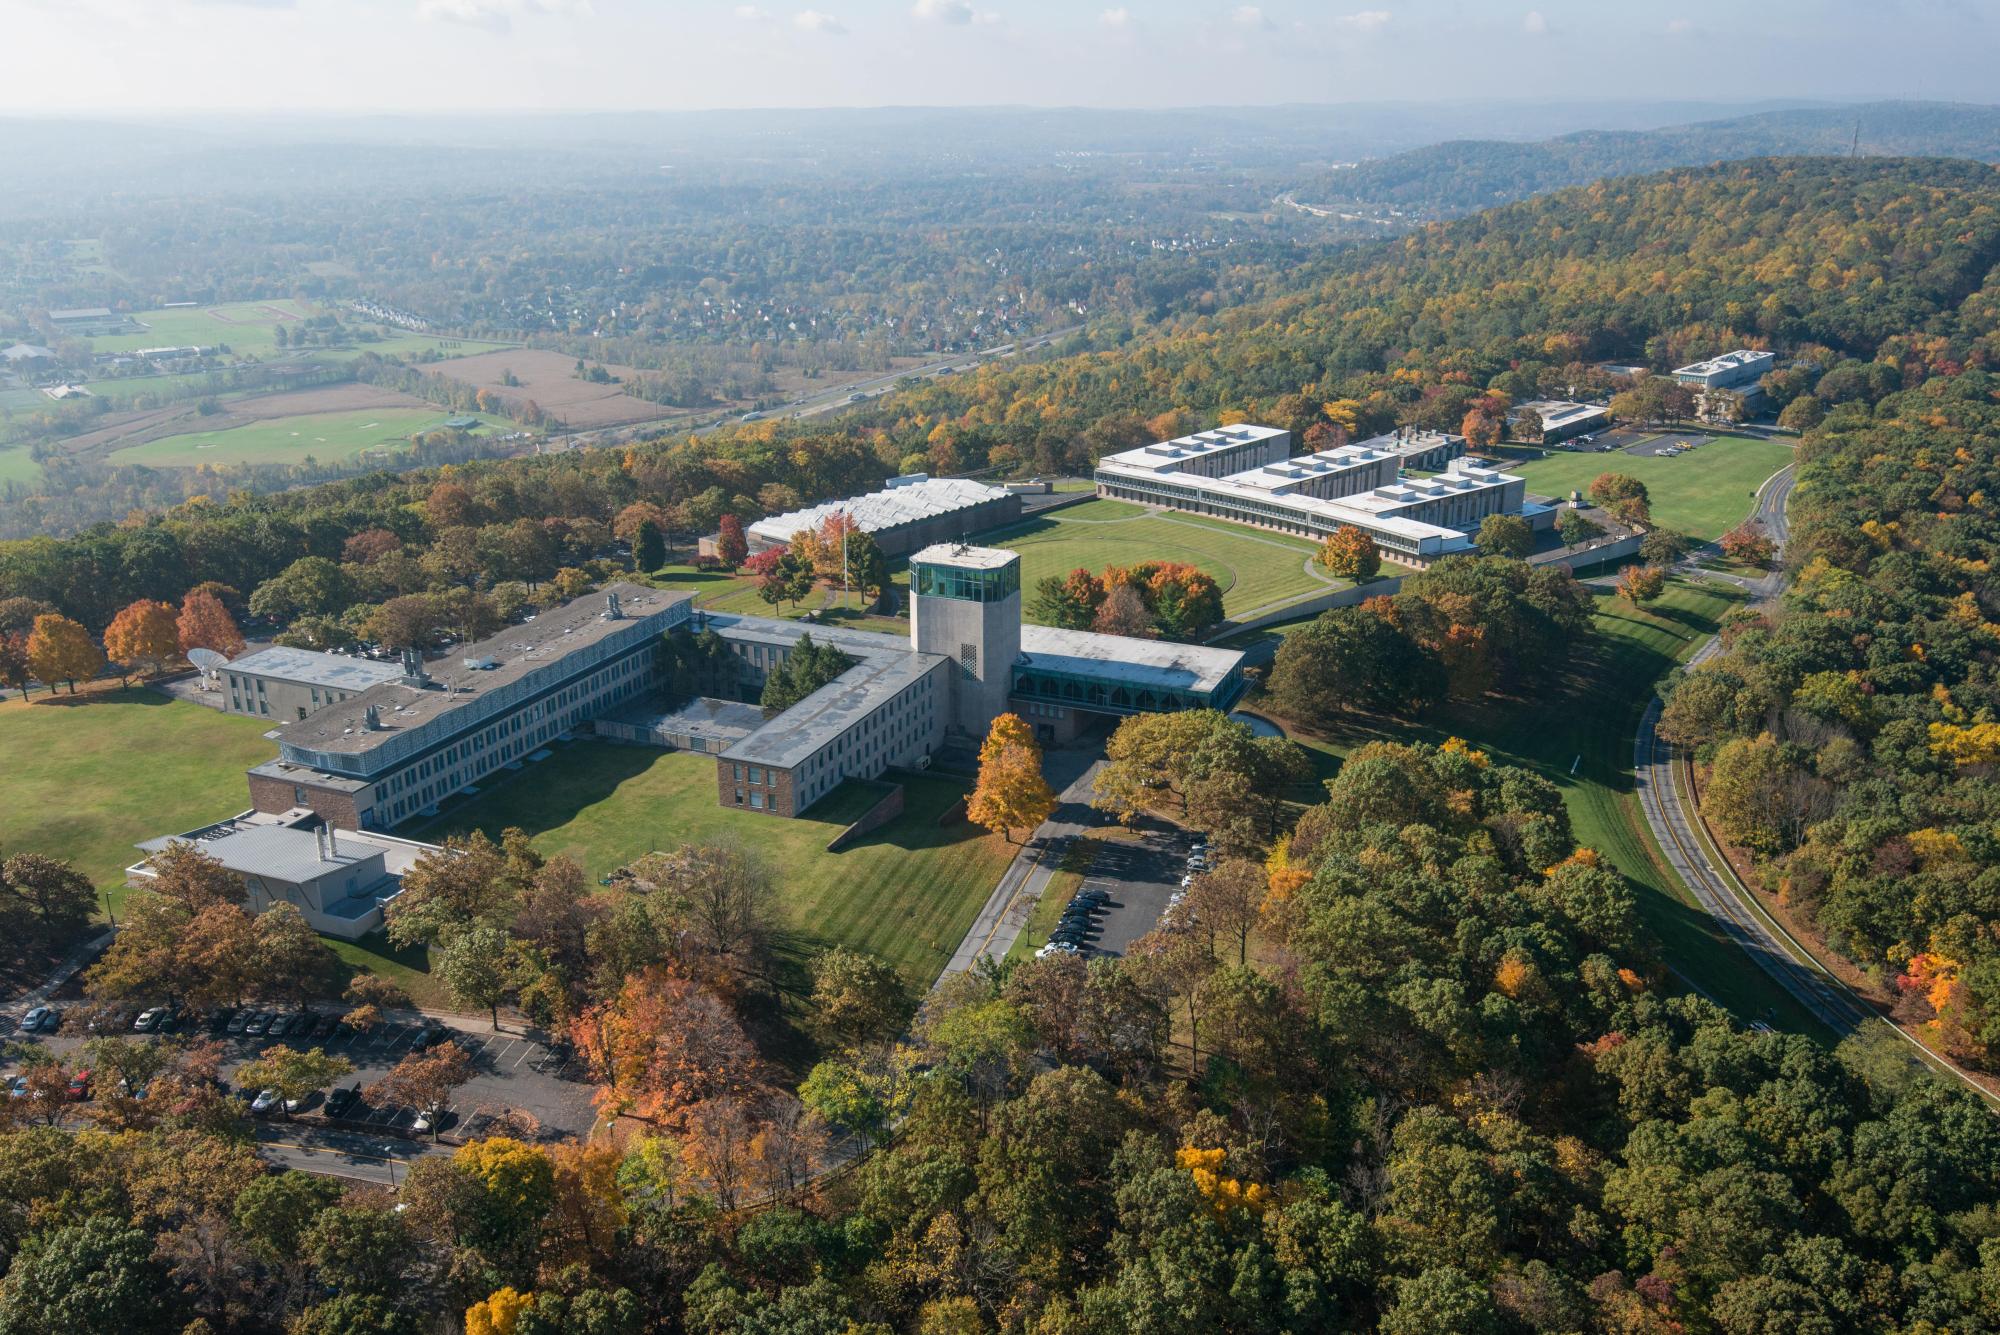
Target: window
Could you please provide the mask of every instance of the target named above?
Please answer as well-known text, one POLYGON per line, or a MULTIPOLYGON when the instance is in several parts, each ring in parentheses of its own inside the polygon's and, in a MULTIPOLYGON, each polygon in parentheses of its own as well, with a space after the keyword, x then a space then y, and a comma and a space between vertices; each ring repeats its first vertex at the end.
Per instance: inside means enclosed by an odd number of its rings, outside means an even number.
POLYGON ((741 788, 735 789, 735 804, 741 806, 745 804, 745 791, 741 788))
POLYGON ((751 766, 749 772, 749 782, 754 785, 761 785, 766 782, 763 768, 758 766, 751 766))
POLYGON ((300 705, 297 709, 297 714, 299 721, 306 719, 308 712, 307 708, 300 705))
POLYGON ((295 786, 294 791, 294 797, 295 805, 303 807, 308 805, 308 796, 306 790, 301 786, 295 786))
POLYGON ((749 804, 752 809, 763 809, 765 805, 764 794, 753 790, 750 794, 750 802, 749 804))

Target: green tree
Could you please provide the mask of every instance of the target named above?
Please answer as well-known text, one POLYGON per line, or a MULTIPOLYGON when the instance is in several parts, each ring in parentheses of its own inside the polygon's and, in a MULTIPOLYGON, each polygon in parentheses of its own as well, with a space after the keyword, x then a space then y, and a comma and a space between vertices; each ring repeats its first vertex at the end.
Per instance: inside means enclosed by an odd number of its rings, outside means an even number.
POLYGON ((1281 641, 1267 687, 1279 713, 1309 727, 1324 728, 1349 711, 1385 712, 1403 716, 1418 716, 1444 699, 1447 683, 1443 664, 1391 621, 1366 608, 1336 608, 1281 641))
POLYGON ((814 1026, 831 1046, 851 1047, 893 1036, 907 1018, 910 1003, 900 974, 880 958, 837 945, 815 956, 811 965, 812 987, 809 1008, 814 1026))
POLYGON ((1475 540, 1480 549, 1488 554, 1522 560, 1532 552, 1534 544, 1533 530, 1526 520, 1517 515, 1495 513, 1488 515, 1481 521, 1475 540))
POLYGON ((649 572, 659 570, 666 562, 666 549, 660 529, 650 520, 642 520, 638 526, 634 540, 633 549, 635 566, 639 571, 649 572))
POLYGON ((455 1000, 466 1005, 487 1009, 494 1024, 498 1028, 498 1006, 507 994, 509 979, 508 963, 509 939, 497 926, 477 924, 452 932, 446 939, 435 960, 437 973, 455 1000))
POLYGON ((243 1088, 275 1089, 286 1103, 285 1112, 289 1117, 291 1104, 303 1102, 312 1095, 323 1091, 354 1070, 351 1061, 316 1048, 294 1049, 282 1043, 264 1050, 256 1059, 237 1068, 236 1079, 243 1088))
POLYGON ((167 1332, 179 1329, 181 1303, 164 1270, 154 1258, 154 1240, 146 1232, 103 1215, 91 1215, 80 1222, 29 1235, 0 1286, 0 1335, 54 1335, 58 1332, 110 1331, 167 1332))

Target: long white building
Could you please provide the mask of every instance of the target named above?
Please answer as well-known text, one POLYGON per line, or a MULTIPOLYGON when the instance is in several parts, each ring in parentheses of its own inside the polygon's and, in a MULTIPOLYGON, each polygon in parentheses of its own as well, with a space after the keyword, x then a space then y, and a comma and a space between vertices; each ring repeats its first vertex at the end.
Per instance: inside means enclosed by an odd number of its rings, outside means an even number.
POLYGON ((1539 527, 1553 521, 1553 513, 1526 500, 1524 480, 1463 455, 1464 438, 1439 432, 1399 432, 1292 458, 1289 432, 1268 427, 1236 424, 1103 457, 1094 473, 1098 495, 1208 515, 1319 540, 1349 525, 1366 531, 1388 559, 1420 567, 1447 555, 1474 550, 1470 534, 1489 513, 1522 514, 1539 527), (1442 470, 1424 475, 1404 470, 1420 468, 1442 470))

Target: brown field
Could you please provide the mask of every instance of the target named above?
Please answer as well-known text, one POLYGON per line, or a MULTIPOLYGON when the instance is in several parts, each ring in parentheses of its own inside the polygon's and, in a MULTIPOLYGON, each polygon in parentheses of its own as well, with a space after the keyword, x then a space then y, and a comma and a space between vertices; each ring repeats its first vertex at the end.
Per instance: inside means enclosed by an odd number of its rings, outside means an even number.
POLYGON ((213 432, 258 422, 319 413, 377 409, 431 409, 435 406, 408 394, 359 383, 346 383, 299 391, 284 392, 228 402, 224 412, 202 417, 193 404, 178 404, 159 409, 110 415, 107 425, 64 441, 66 451, 76 456, 101 456, 125 448, 192 431, 213 432))
MULTIPOLYGON (((432 373, 488 391, 501 400, 517 405, 531 399, 548 415, 575 429, 589 429, 649 421, 675 415, 675 409, 629 396, 616 384, 596 384, 576 377, 576 358, 550 350, 516 349, 454 359, 432 373), (502 385, 501 377, 510 370, 520 385, 502 385)), ((640 374, 631 368, 607 364, 606 369, 613 375, 627 380, 640 374)))

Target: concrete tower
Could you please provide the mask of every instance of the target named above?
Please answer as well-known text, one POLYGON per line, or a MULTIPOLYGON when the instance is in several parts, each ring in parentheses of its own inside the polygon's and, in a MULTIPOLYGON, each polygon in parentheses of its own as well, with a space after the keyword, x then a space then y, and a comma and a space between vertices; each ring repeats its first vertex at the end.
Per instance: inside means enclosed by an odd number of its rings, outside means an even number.
POLYGON ((1021 624, 1020 558, 1017 553, 1000 549, 939 543, 910 556, 912 644, 917 651, 948 656, 960 665, 954 679, 949 726, 977 738, 983 737, 995 716, 1007 711, 1012 671, 1020 652, 1021 624))

